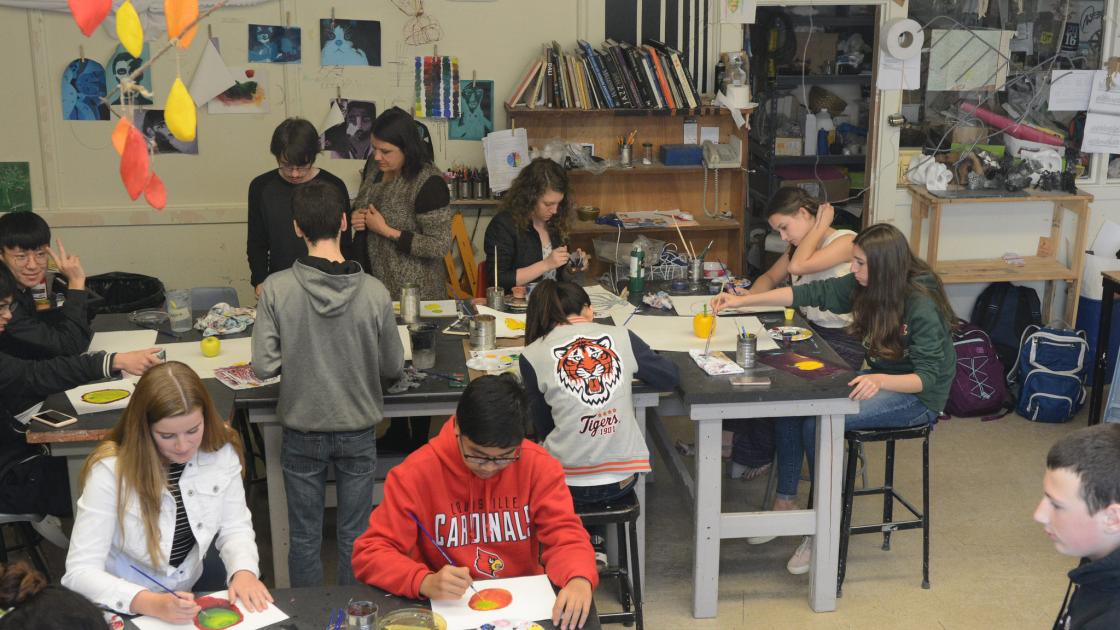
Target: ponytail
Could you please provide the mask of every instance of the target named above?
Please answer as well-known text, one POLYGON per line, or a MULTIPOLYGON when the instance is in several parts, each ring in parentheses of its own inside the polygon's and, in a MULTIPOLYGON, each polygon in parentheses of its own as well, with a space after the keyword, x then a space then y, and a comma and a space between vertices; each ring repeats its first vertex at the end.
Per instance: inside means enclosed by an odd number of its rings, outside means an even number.
POLYGON ((526 344, 530 344, 537 339, 545 336, 557 326, 566 323, 570 316, 577 315, 591 302, 585 290, 572 282, 546 279, 538 283, 530 295, 526 318, 526 344))

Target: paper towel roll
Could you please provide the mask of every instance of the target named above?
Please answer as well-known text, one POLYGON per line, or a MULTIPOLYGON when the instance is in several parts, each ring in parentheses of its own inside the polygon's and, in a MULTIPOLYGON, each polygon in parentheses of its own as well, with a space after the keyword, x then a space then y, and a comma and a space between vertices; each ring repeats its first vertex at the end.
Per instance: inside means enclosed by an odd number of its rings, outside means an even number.
POLYGON ((881 31, 881 45, 882 51, 898 59, 904 60, 913 58, 920 54, 924 41, 924 34, 919 23, 912 19, 906 18, 897 18, 888 22, 881 31))

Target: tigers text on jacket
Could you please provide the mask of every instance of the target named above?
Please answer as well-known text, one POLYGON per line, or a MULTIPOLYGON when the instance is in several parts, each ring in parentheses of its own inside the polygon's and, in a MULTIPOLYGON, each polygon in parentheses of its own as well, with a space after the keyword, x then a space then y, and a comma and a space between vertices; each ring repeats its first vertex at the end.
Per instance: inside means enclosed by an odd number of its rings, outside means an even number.
POLYGON ((417 599, 422 580, 448 563, 416 525, 413 515, 422 523, 458 566, 470 567, 472 579, 521 577, 546 573, 552 583, 563 588, 574 577, 584 577, 595 587, 599 581, 589 537, 577 515, 559 463, 539 446, 523 439, 519 458, 488 479, 479 478, 466 467, 461 454, 452 417, 438 435, 387 474, 383 500, 371 514, 369 529, 354 542, 352 565, 356 579, 400 596, 417 599))
POLYGON ((173 591, 190 591, 203 572, 203 555, 213 540, 226 569, 226 581, 237 571, 248 570, 259 577, 257 545, 242 483, 240 458, 232 445, 228 444, 213 453, 199 451, 187 465, 179 481, 184 507, 197 543, 177 569, 168 565, 176 517, 175 500, 165 487, 161 494, 158 520, 161 569, 152 567, 138 501, 133 495, 125 506, 123 529, 117 518, 117 492, 116 457, 103 458, 91 469, 79 500, 62 584, 103 607, 127 614, 133 598, 141 591, 154 589, 152 584, 129 565, 135 565, 173 591))
POLYGON ((652 352, 641 339, 621 327, 581 322, 558 326, 526 347, 520 358, 521 373, 530 399, 530 411, 545 448, 562 463, 569 485, 584 486, 616 482, 633 474, 650 471, 649 454, 644 438, 635 420, 632 390, 635 375, 657 389, 668 390, 678 383, 678 373, 674 364, 652 352))

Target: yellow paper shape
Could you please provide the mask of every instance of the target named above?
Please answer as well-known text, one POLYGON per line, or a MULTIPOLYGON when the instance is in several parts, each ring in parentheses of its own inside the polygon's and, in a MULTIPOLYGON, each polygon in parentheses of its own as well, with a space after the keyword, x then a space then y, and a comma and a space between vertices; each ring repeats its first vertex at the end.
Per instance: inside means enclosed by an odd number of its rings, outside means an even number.
POLYGON ((197 30, 197 25, 183 34, 183 28, 198 18, 199 14, 199 0, 164 0, 164 11, 166 16, 168 36, 172 38, 179 36, 178 47, 182 49, 188 48, 197 30))
POLYGON ((116 30, 118 38, 126 50, 134 57, 140 58, 143 48, 143 29, 137 12, 130 0, 126 0, 118 9, 116 15, 116 30))
POLYGON ((192 141, 196 138, 197 117, 195 104, 187 89, 178 76, 172 86, 165 105, 165 120, 168 128, 177 139, 186 142, 192 141))

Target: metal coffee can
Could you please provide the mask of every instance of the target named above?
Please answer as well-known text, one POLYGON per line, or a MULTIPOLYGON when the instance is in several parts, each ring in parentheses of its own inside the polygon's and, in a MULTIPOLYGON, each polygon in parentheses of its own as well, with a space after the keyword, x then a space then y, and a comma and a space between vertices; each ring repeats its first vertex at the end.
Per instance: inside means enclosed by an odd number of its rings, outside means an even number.
POLYGON ((689 259, 689 264, 690 282, 694 285, 699 285, 703 277, 703 259, 699 258, 689 259))
POLYGON ((745 335, 741 335, 737 336, 736 358, 736 363, 743 368, 752 368, 756 366, 757 346, 757 337, 752 332, 745 335))
POLYGON ((472 350, 490 350, 495 348, 496 318, 491 315, 478 315, 470 319, 469 328, 469 343, 472 350))
POLYGON ((419 288, 417 284, 409 283, 402 286, 400 300, 400 316, 402 321, 407 324, 419 323, 420 317, 419 288))
POLYGON ((487 305, 492 309, 500 311, 504 309, 504 289, 501 287, 489 287, 487 290, 487 305))

